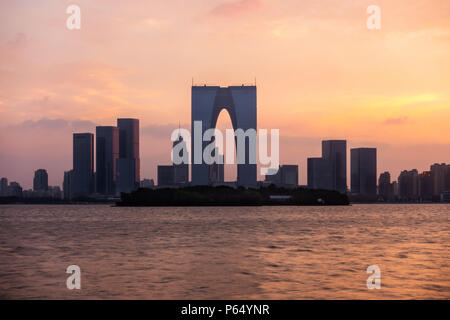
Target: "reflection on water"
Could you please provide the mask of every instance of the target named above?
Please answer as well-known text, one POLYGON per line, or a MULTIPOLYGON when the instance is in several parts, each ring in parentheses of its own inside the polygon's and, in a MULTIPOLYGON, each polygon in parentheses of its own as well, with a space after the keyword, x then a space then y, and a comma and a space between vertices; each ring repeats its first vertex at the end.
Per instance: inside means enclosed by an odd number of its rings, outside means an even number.
POLYGON ((96 205, 88 206, 0 206, 0 298, 56 298, 221 299, 371 299, 450 298, 449 233, 450 205, 356 205, 349 207, 274 207, 120 208, 96 205), (81 290, 67 290, 65 269, 73 263, 81 267, 81 290), (368 290, 366 284, 368 265, 378 265, 381 269, 381 290, 368 290))

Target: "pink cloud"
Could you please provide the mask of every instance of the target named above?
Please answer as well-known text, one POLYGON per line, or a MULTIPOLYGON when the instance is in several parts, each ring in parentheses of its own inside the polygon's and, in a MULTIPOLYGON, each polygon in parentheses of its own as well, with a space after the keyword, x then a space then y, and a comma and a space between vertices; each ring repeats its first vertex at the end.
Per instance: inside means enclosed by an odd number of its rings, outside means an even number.
POLYGON ((220 4, 211 10, 210 14, 214 16, 225 16, 223 17, 233 16, 244 13, 254 11, 260 8, 262 4, 261 0, 240 0, 236 1, 226 1, 220 4))

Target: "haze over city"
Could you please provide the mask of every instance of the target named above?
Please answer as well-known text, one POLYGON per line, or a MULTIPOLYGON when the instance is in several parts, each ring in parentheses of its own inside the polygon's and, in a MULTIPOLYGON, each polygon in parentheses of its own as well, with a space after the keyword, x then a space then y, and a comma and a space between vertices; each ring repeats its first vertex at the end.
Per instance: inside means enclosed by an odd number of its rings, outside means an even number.
MULTIPOLYGON (((395 179, 402 169, 428 170, 431 163, 450 162, 450 136, 448 132, 450 113, 450 61, 450 39, 449 2, 444 0, 366 1, 290 1, 277 2, 257 0, 225 1, 195 1, 138 1, 131 7, 125 2, 77 1, 82 13, 81 30, 71 31, 66 28, 66 9, 71 1, 3 1, 0 10, 7 13, 0 22, 0 175, 20 182, 26 189, 32 186, 33 171, 46 167, 51 185, 61 185, 64 171, 72 166, 72 132, 95 132, 95 125, 114 125, 117 117, 139 118, 141 123, 140 157, 142 178, 156 178, 156 164, 170 163, 170 132, 179 126, 190 128, 191 82, 226 86, 257 82, 258 91, 258 128, 280 128, 280 163, 299 164, 300 184, 306 184, 306 158, 321 155, 321 139, 346 139, 349 147, 376 147, 378 151, 378 172, 390 171, 395 179), (382 29, 375 31, 366 29, 366 7, 375 2, 382 7, 382 29)), ((219 116, 218 128, 232 128, 229 116, 225 112, 219 116)), ((225 168, 226 180, 236 179, 236 172, 225 168)))

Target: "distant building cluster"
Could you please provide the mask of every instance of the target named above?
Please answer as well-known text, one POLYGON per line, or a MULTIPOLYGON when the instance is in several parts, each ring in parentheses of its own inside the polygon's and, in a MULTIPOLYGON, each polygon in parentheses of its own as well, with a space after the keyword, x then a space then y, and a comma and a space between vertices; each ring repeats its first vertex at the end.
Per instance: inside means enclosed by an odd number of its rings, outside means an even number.
POLYGON ((378 188, 381 199, 388 202, 398 201, 413 202, 450 202, 450 165, 444 163, 440 164, 434 164, 430 166, 430 170, 419 173, 417 169, 401 171, 397 181, 391 182, 391 177, 389 172, 385 172, 380 175, 378 188))
POLYGON ((273 174, 265 176, 264 185, 268 185, 272 184, 278 187, 290 188, 294 188, 298 187, 298 165, 283 165, 279 167, 277 172, 273 174))
POLYGON ((120 194, 120 192, 129 192, 137 189, 140 185, 139 131, 139 119, 117 119, 117 126, 97 126, 95 137, 96 151, 95 158, 96 160, 94 172, 94 134, 90 133, 73 133, 73 169, 65 172, 63 186, 64 194, 64 198, 69 199, 88 197, 114 197, 120 194))
POLYGON ((34 174, 33 185, 33 189, 25 190, 21 187, 19 183, 14 181, 9 183, 7 178, 0 178, 0 196, 5 197, 30 198, 62 199, 62 192, 60 186, 48 186, 48 175, 46 169, 37 169, 34 174))

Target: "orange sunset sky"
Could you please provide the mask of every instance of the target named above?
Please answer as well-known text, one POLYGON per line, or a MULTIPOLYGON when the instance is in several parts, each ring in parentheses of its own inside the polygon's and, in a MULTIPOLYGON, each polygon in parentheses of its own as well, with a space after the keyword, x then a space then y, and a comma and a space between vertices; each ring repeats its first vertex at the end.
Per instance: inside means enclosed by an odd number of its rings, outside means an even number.
MULTIPOLYGON (((0 175, 31 188, 34 169, 48 169, 50 185, 61 185, 64 171, 72 168, 72 132, 95 132, 95 125, 114 125, 117 117, 135 117, 141 120, 141 178, 156 178, 156 165, 170 163, 170 133, 180 122, 182 127, 190 128, 190 89, 192 77, 197 84, 231 85, 258 82, 258 128, 280 128, 281 144, 280 149, 281 163, 300 165, 300 184, 306 184, 306 158, 320 155, 321 139, 347 139, 349 147, 378 147, 378 173, 389 170, 396 179, 401 169, 427 170, 433 162, 450 162, 450 0, 279 0, 167 0, 163 1, 81 0, 0 0, 0 175), (81 7, 81 30, 68 30, 66 9, 72 3, 81 7), (382 16, 381 30, 367 30, 368 5, 380 5, 382 16)), ((228 115, 223 113, 219 120, 219 128, 232 127, 228 115)), ((231 179, 237 175, 226 168, 226 178, 231 179)))

